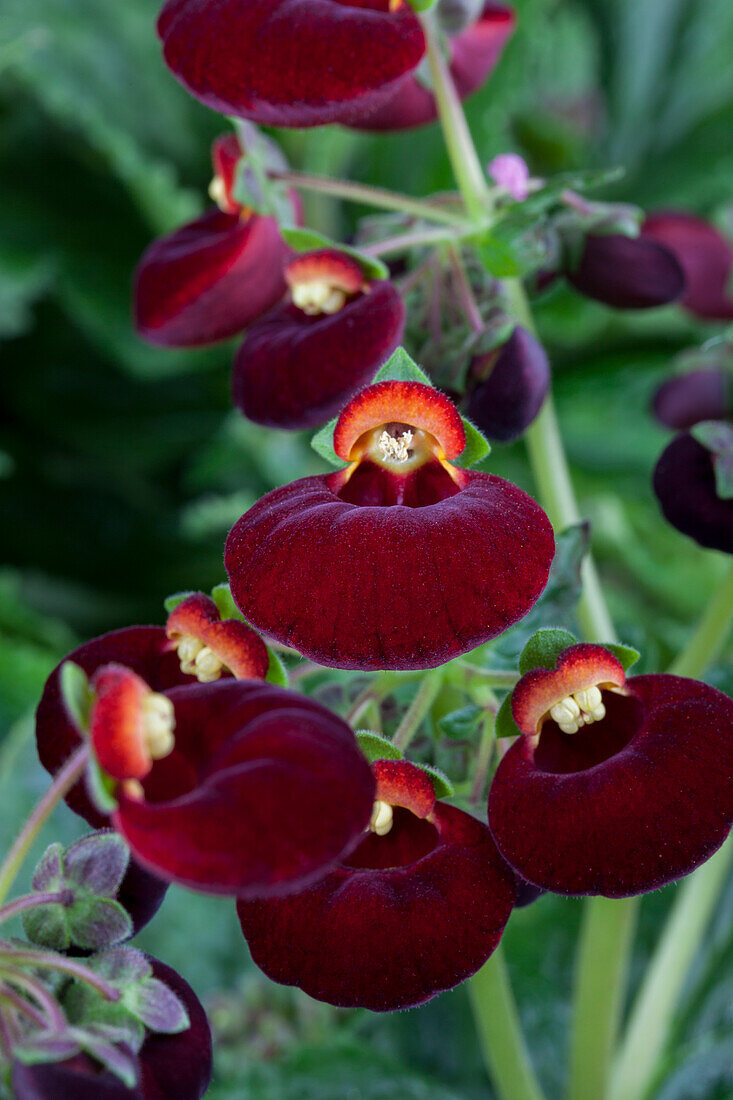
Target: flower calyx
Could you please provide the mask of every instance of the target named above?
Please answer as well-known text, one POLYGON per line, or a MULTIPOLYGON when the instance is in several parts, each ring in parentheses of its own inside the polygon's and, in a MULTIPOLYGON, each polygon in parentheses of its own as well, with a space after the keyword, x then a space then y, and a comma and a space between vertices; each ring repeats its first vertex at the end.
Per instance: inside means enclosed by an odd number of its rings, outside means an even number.
POLYGON ((202 593, 192 593, 175 606, 169 615, 166 626, 166 633, 178 655, 183 673, 195 676, 202 683, 210 683, 228 675, 241 679, 264 679, 268 671, 269 659, 267 648, 261 638, 245 623, 236 619, 223 620, 214 600, 202 593))

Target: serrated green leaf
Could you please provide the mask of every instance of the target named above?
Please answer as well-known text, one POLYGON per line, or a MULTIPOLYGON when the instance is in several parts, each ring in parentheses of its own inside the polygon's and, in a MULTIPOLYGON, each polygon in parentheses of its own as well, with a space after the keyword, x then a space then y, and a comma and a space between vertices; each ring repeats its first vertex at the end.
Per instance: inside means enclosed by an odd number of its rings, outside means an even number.
POLYGON ((401 759, 403 755, 402 751, 387 738, 373 731, 365 730, 357 730, 355 735, 360 748, 363 754, 370 763, 380 759, 401 759))
POLYGON ((186 591, 180 591, 170 595, 164 599, 164 608, 167 614, 169 615, 182 603, 191 596, 198 594, 192 590, 188 590, 186 591))
POLYGON ((373 257, 368 256, 356 249, 335 241, 323 234, 310 228, 289 227, 282 226, 281 233, 286 242, 297 252, 306 252, 324 249, 332 249, 349 255, 359 263, 366 276, 371 279, 389 279, 389 269, 383 262, 373 257))
POLYGON ((85 738, 88 730, 89 717, 93 696, 86 673, 72 661, 65 661, 61 668, 60 675, 60 691, 67 711, 80 735, 85 738))
POLYGON ((516 737, 523 735, 514 719, 511 709, 511 692, 503 700, 496 717, 495 730, 496 738, 516 737))
POLYGON ((434 766, 420 763, 416 765, 429 776, 433 785, 435 791, 436 799, 449 798, 455 796, 455 789, 451 781, 446 774, 434 766))
POLYGON ((470 704, 444 715, 438 722, 438 728, 444 735, 452 739, 463 740, 471 738, 480 725, 484 712, 482 708, 474 704, 470 704))
POLYGON ((635 648, 628 645, 617 643, 607 643, 603 642, 603 647, 612 653, 621 663, 626 672, 641 658, 641 653, 635 648))
POLYGON ((519 671, 522 676, 534 668, 541 667, 548 669, 554 669, 559 655, 566 649, 577 643, 578 639, 571 633, 563 629, 555 628, 542 628, 533 634, 526 643, 519 658, 519 671))

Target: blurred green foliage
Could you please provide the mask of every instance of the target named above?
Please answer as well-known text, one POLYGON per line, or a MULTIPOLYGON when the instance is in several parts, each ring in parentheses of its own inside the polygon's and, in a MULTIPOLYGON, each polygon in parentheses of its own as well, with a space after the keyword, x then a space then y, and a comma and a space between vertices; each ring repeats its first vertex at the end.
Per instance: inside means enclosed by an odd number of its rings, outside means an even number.
MULTIPOLYGON (((188 97, 163 67, 154 30, 157 0, 0 0, 0 334, 1 348, 0 509, 4 522, 0 588, 0 723, 7 732, 0 753, 0 830, 5 844, 45 782, 34 760, 29 715, 48 671, 76 639, 135 621, 160 621, 163 596, 178 589, 209 588, 222 579, 221 548, 228 527, 264 490, 323 466, 302 437, 255 429, 230 410, 228 374, 234 344, 195 352, 156 350, 139 341, 130 324, 130 275, 146 243, 202 210, 210 172, 207 148, 223 122, 188 97)), ((676 205, 724 220, 733 176, 733 7, 729 0, 516 0, 520 25, 494 77, 468 108, 483 160, 509 148, 524 153, 535 173, 624 164, 628 175, 605 196, 655 207, 676 205)), ((716 333, 673 308, 635 316, 613 313, 560 288, 538 304, 538 323, 554 363, 559 411, 574 472, 622 636, 644 652, 643 669, 663 667, 688 632, 724 565, 664 525, 650 491, 650 472, 667 436, 648 417, 649 397, 676 352, 716 333)), ((489 1098, 463 991, 443 996, 422 1009, 388 1018, 316 1009, 297 993, 256 984, 231 904, 171 890, 161 915, 141 941, 180 969, 209 997, 222 1041, 212 1098, 274 1100, 489 1098)), ((575 902, 546 898, 512 917, 505 944, 530 1044, 550 1097, 560 1094, 565 1058, 573 941, 580 911, 575 902)), ((731 1095, 733 896, 729 893, 684 994, 672 1055, 659 1082, 658 1100, 723 1100, 731 1095)), ((432 126, 412 134, 369 137, 332 129, 281 136, 294 167, 340 174, 417 194, 453 186, 437 130, 432 126)), ((331 235, 351 232, 362 210, 311 197, 306 204, 311 224, 331 235)), ((675 888, 646 899, 635 962, 637 977, 675 888)), ((532 489, 522 447, 495 447, 486 466, 532 489)), ((56 838, 70 839, 79 826, 62 811, 55 818, 56 838)), ((730 660, 722 659, 712 678, 731 688, 730 660)))

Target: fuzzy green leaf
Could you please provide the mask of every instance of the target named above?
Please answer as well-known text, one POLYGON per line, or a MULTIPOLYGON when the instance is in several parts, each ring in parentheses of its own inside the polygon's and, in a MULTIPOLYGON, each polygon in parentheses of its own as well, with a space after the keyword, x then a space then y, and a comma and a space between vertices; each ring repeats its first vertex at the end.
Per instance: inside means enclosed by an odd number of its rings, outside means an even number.
POLYGON ((504 698, 496 717, 495 734, 497 738, 514 737, 521 736, 522 734, 514 719, 511 709, 511 693, 504 698))
POLYGON ((189 591, 181 591, 168 596, 164 601, 164 608, 167 614, 169 615, 182 603, 191 596, 197 594, 191 590, 189 591))
POLYGON ((60 690, 64 704, 77 730, 81 736, 86 736, 88 729, 89 717, 93 696, 86 673, 72 661, 65 661, 61 668, 60 677, 60 690))
POLYGON ((640 659, 641 654, 636 648, 624 644, 614 643, 603 643, 604 648, 611 652, 621 663, 626 672, 640 659))
POLYGON ((482 708, 474 704, 470 704, 445 715, 438 720, 438 728, 448 738, 456 740, 465 740, 471 738, 480 725, 484 712, 482 708))
POLYGON ((519 658, 519 674, 524 675, 533 668, 540 667, 548 669, 554 669, 559 656, 564 650, 577 643, 577 638, 571 633, 563 629, 555 628, 543 628, 534 633, 527 641, 519 658))
POLYGON ((421 764, 416 765, 428 775, 433 785, 435 792, 436 799, 440 799, 453 797, 455 793, 455 789, 451 781, 440 769, 431 765, 421 764))
POLYGON ((358 730, 355 734, 359 746, 363 754, 370 763, 380 759, 402 759, 403 753, 389 739, 373 731, 365 730, 358 730))
POLYGON ((306 252, 324 249, 335 250, 350 256, 360 264, 365 275, 371 279, 389 279, 389 269, 382 261, 364 254, 358 250, 335 241, 323 234, 309 228, 288 227, 284 226, 281 230, 282 235, 286 242, 297 252, 306 252))

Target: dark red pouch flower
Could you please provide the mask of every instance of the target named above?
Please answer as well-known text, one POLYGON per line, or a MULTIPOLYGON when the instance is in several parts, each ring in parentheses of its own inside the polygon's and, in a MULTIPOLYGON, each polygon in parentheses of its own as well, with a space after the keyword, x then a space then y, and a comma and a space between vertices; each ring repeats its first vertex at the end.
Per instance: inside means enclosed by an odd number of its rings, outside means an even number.
POLYGON ((575 895, 595 894, 618 898, 651 891, 690 872, 715 852, 727 837, 733 817, 733 701, 706 684, 672 675, 643 675, 627 679, 619 659, 600 645, 576 644, 561 652, 555 668, 534 668, 520 680, 510 701, 514 718, 523 736, 512 745, 498 766, 489 795, 489 825, 503 857, 528 881, 556 893, 575 895))
POLYGON ((733 294, 730 287, 730 280, 733 269, 733 246, 716 227, 702 219, 681 211, 659 211, 648 216, 642 227, 643 239, 656 242, 670 250, 676 257, 684 272, 686 287, 680 303, 692 313, 701 318, 715 320, 733 320, 733 294))
POLYGON ((298 986, 313 997, 339 1006, 362 1006, 379 1012, 412 1007, 465 980, 479 968, 497 946, 514 901, 514 876, 499 855, 486 826, 461 810, 437 800, 428 774, 403 760, 379 760, 373 766, 378 787, 371 825, 360 845, 323 880, 306 890, 276 901, 237 903, 240 922, 255 962, 275 981, 298 986))
POLYGON ((551 381, 550 364, 545 350, 536 338, 524 328, 517 326, 505 344, 491 352, 476 358, 471 365, 471 373, 478 382, 470 394, 467 410, 469 417, 489 439, 506 443, 522 435, 537 416, 548 393, 551 381))
POLYGON ((545 586, 554 551, 552 528, 543 511, 528 495, 505 480, 452 465, 467 445, 462 420, 449 400, 431 387, 415 382, 384 381, 363 390, 341 413, 333 437, 336 454, 350 465, 332 474, 302 479, 267 494, 235 524, 226 543, 225 560, 234 599, 249 623, 322 664, 345 668, 426 668, 439 665, 500 633, 528 612, 545 586))
POLYGON ((618 309, 634 309, 653 308, 675 301, 683 295, 685 288, 685 275, 674 253, 662 244, 642 237, 631 237, 620 234, 588 234, 578 264, 566 272, 567 280, 583 295, 618 309))

